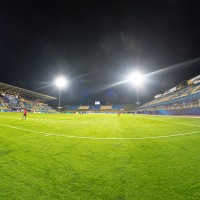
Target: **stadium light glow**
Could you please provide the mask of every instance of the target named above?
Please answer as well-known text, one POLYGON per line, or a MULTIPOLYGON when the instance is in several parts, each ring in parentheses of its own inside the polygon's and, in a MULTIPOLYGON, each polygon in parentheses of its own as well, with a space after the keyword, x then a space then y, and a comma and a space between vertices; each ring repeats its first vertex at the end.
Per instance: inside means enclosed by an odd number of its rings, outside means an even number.
POLYGON ((55 81, 55 85, 60 89, 63 88, 67 85, 67 81, 66 78, 61 76, 62 77, 58 77, 55 81))
POLYGON ((59 95, 58 102, 59 100, 58 104, 58 108, 60 112, 61 106, 60 98, 61 94, 61 89, 65 87, 68 83, 68 82, 65 77, 61 76, 57 78, 54 83, 59 89, 59 95))
POLYGON ((144 76, 141 72, 137 71, 136 71, 132 73, 131 73, 129 77, 128 76, 128 81, 132 83, 134 86, 135 84, 136 90, 136 96, 137 100, 136 103, 138 107, 140 103, 139 100, 139 90, 138 92, 139 87, 144 81, 144 76))
POLYGON ((129 76, 128 81, 130 81, 133 85, 138 86, 142 84, 144 80, 144 77, 142 73, 140 72, 135 72, 133 73, 129 76))

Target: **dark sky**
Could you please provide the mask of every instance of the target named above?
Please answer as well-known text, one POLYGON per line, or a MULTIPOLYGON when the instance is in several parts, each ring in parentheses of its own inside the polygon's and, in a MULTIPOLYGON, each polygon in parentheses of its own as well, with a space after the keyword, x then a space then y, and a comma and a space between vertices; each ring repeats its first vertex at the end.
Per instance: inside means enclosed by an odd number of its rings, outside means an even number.
POLYGON ((172 87, 181 81, 191 78, 200 74, 200 40, 200 30, 199 25, 200 15, 198 1, 174 0, 144 1, 94 1, 75 1, 25 1, 1 1, 0 10, 0 82, 3 82, 50 95, 57 96, 58 92, 55 86, 51 85, 57 75, 63 74, 70 79, 70 85, 62 93, 62 104, 75 103, 80 103, 84 104, 95 99, 103 101, 107 100, 113 103, 128 103, 135 102, 135 88, 126 83, 112 86, 116 83, 124 80, 130 71, 139 70, 146 74, 172 66, 167 70, 147 76, 147 80, 140 90, 140 101, 150 100, 155 95, 172 87))

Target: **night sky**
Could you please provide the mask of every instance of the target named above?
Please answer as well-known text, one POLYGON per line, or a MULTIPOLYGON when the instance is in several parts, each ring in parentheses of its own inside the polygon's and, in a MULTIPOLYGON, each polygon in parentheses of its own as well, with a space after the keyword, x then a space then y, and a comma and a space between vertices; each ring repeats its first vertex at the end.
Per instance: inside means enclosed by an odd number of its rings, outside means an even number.
POLYGON ((200 16, 198 1, 171 0, 149 1, 82 1, 25 1, 1 1, 0 10, 0 82, 6 83, 57 97, 59 92, 52 83, 57 75, 64 74, 70 81, 70 85, 62 91, 62 104, 92 104, 94 100, 101 100, 104 104, 106 100, 111 103, 132 103, 136 101, 135 88, 128 83, 116 84, 124 80, 131 71, 139 70, 146 74, 146 80, 139 92, 141 103, 151 99, 156 95, 169 89, 185 79, 189 79, 200 74, 200 30, 199 26, 200 16), (155 74, 151 72, 161 70, 155 74))

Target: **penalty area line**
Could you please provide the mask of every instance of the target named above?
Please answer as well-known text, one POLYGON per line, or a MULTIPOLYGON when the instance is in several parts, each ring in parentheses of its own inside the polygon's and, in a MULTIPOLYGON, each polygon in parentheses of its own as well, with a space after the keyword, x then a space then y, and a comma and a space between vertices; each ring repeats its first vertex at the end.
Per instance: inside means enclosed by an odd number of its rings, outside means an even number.
POLYGON ((14 126, 7 125, 3 124, 0 124, 0 126, 3 126, 9 128, 20 130, 27 132, 29 132, 41 134, 45 136, 54 136, 70 138, 83 139, 100 140, 138 140, 155 139, 164 138, 177 137, 182 136, 191 135, 195 134, 200 133, 200 131, 184 133, 180 134, 174 134, 163 136, 151 136, 139 138, 139 137, 122 138, 100 138, 96 137, 82 136, 63 135, 61 134, 52 133, 37 131, 26 129, 14 126))

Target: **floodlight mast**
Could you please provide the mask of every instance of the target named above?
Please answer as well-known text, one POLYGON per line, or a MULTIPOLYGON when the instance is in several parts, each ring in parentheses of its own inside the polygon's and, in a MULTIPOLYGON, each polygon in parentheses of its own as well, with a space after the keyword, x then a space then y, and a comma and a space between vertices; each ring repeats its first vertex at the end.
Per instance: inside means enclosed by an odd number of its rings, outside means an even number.
POLYGON ((59 112, 60 110, 60 96, 61 88, 59 86, 59 112))
POLYGON ((139 103, 139 97, 138 90, 138 86, 136 84, 136 89, 137 101, 136 103, 139 103))
POLYGON ((67 80, 63 77, 58 77, 55 81, 55 85, 58 87, 59 91, 59 97, 58 101, 59 99, 58 106, 59 111, 60 113, 61 103, 61 99, 60 101, 61 93, 61 89, 65 87, 67 83, 67 80))
POLYGON ((139 91, 138 87, 141 83, 142 85, 143 79, 144 81, 144 76, 139 72, 135 72, 131 74, 129 78, 129 80, 134 86, 135 84, 136 90, 136 94, 137 102, 136 103, 138 107, 139 104, 139 91))

